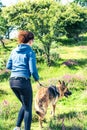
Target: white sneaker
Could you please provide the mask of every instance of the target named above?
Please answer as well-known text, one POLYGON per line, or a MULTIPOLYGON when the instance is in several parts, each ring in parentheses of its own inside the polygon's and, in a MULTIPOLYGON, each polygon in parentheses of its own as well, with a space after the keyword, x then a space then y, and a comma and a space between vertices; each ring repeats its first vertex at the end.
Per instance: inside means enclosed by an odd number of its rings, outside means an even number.
POLYGON ((12 130, 23 130, 19 127, 16 127, 12 130))

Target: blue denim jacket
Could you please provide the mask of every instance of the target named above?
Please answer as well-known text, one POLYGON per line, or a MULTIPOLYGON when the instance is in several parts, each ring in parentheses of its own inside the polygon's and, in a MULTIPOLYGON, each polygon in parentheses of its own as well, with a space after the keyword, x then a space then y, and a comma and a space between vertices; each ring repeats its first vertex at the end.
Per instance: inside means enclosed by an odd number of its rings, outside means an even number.
POLYGON ((6 68, 11 70, 11 77, 21 77, 30 78, 31 76, 32 74, 33 76, 36 81, 40 79, 39 78, 38 72, 36 66, 36 57, 34 52, 30 46, 26 44, 20 44, 19 46, 12 51, 9 58, 7 63, 6 68))

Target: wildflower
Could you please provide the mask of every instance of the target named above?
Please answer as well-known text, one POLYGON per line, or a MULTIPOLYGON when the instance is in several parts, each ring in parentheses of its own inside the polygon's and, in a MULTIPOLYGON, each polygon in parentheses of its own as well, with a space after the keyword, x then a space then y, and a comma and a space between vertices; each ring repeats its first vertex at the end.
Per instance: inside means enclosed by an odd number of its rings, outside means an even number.
POLYGON ((9 104, 10 103, 6 100, 4 100, 3 103, 4 106, 8 106, 9 104))
POLYGON ((72 80, 73 76, 68 74, 65 74, 63 77, 64 80, 68 82, 70 82, 72 80))

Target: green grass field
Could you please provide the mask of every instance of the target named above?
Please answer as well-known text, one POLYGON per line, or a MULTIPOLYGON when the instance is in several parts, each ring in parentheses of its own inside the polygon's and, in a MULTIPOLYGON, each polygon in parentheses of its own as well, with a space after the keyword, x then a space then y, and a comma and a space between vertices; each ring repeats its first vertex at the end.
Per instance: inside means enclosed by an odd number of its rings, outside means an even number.
MULTIPOLYGON (((70 44, 64 45, 60 45, 60 47, 56 48, 51 48, 54 49, 59 52, 59 58, 55 65, 49 67, 44 63, 38 63, 37 65, 39 72, 40 78, 40 82, 44 85, 48 86, 52 84, 57 86, 58 79, 63 80, 68 83, 68 88, 72 91, 72 95, 68 98, 63 98, 57 102, 56 112, 56 116, 53 118, 50 113, 51 109, 50 105, 49 107, 43 124, 44 127, 43 130, 87 130, 87 42, 86 40, 81 42, 74 45, 68 45, 70 44), (68 65, 66 64, 68 61, 68 65)), ((15 127, 17 116, 19 110, 21 105, 17 99, 14 95, 9 86, 9 82, 8 79, 9 75, 1 71, 0 74, 0 123, 0 130, 11 130, 15 127)), ((38 90, 38 85, 32 78, 33 96, 33 114, 32 125, 31 130, 40 130, 38 123, 38 119, 36 113, 35 115, 34 106, 34 99, 35 95, 38 90)), ((3 49, 0 45, 0 56, 1 54, 0 60, 2 64, 2 61, 6 62, 7 59, 11 51, 3 49)), ((10 48, 8 49, 11 49, 15 46, 15 42, 6 42, 9 44, 5 44, 10 48)), ((0 64, 0 69, 4 67, 0 64)), ((22 124, 22 127, 24 127, 24 124, 22 124)))

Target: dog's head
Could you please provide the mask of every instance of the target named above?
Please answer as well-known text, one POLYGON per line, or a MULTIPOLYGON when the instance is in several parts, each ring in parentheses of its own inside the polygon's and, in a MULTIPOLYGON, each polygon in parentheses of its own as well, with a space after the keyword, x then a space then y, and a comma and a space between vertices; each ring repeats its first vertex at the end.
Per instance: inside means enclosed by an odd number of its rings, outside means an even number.
POLYGON ((67 97, 71 95, 72 94, 70 90, 67 88, 67 83, 66 85, 64 81, 60 81, 59 79, 58 84, 58 90, 60 94, 60 97, 64 97, 63 96, 67 97))

